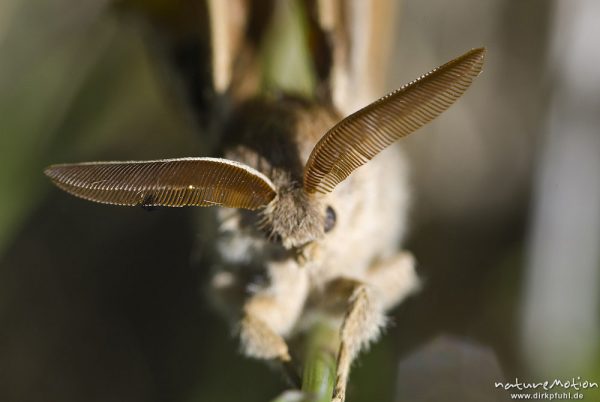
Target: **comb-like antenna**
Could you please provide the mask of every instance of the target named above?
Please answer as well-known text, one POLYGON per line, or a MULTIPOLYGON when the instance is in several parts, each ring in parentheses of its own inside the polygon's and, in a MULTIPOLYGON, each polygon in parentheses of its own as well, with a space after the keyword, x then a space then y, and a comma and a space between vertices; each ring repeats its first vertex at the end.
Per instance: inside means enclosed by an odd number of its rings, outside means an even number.
POLYGON ((53 165, 45 169, 44 173, 61 189, 75 196, 100 203, 128 206, 167 206, 172 207, 217 205, 251 210, 266 206, 276 195, 275 187, 266 176, 252 168, 240 163, 224 159, 212 158, 182 158, 151 161, 129 162, 92 162, 86 163, 53 165))
POLYGON ((485 52, 485 48, 477 48, 435 69, 429 73, 391 93, 342 120, 327 132, 313 149, 306 165, 304 173, 304 189, 310 194, 317 192, 322 193, 330 192, 356 169, 368 161, 397 140, 411 133, 426 124, 447 109, 463 94, 482 69, 485 52))

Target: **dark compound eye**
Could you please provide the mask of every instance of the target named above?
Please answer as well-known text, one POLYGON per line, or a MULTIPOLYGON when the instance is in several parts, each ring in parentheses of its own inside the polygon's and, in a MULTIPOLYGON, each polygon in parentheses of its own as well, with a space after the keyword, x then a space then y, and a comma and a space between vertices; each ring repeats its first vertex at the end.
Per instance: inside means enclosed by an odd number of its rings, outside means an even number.
POLYGON ((325 233, 331 231, 334 227, 336 223, 336 214, 332 207, 328 206, 327 206, 325 215, 324 228, 325 233))

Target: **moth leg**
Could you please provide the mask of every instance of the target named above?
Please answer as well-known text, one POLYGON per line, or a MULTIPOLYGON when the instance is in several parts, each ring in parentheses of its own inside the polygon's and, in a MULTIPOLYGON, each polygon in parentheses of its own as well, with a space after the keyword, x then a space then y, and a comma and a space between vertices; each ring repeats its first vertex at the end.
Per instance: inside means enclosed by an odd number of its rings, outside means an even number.
POLYGON ((348 305, 340 332, 340 347, 338 353, 336 382, 334 389, 333 402, 344 402, 351 364, 361 350, 378 337, 386 321, 384 311, 399 302, 411 293, 418 289, 419 281, 414 268, 415 264, 414 259, 410 253, 402 252, 387 260, 373 265, 367 272, 366 283, 357 280, 343 279, 334 284, 338 291, 349 292, 348 305))
POLYGON ((385 323, 384 310, 381 301, 372 287, 363 282, 348 279, 353 286, 348 301, 348 307, 345 314, 340 331, 340 345, 337 358, 337 370, 333 398, 333 402, 343 402, 345 398, 346 387, 351 365, 358 353, 372 341, 376 339, 385 323))
POLYGON ((388 259, 382 261, 370 267, 367 273, 367 282, 376 289, 378 295, 381 299, 384 309, 387 310, 395 306, 408 296, 417 291, 420 287, 420 282, 415 269, 416 263, 413 255, 409 252, 403 251, 388 259))
POLYGON ((290 262, 269 264, 268 271, 270 279, 270 284, 253 295, 245 304, 243 308, 243 316, 240 326, 240 336, 242 351, 247 356, 260 359, 276 359, 285 363, 291 360, 286 342, 284 338, 293 328, 301 312, 308 293, 308 277, 305 270, 290 262))
POLYGON ((283 362, 289 362, 291 359, 289 353, 287 344, 283 338, 262 316, 268 315, 273 311, 279 309, 276 299, 266 296, 260 296, 251 298, 244 308, 244 316, 241 322, 240 338, 243 352, 246 356, 254 358, 268 360, 273 359, 277 359, 283 362))

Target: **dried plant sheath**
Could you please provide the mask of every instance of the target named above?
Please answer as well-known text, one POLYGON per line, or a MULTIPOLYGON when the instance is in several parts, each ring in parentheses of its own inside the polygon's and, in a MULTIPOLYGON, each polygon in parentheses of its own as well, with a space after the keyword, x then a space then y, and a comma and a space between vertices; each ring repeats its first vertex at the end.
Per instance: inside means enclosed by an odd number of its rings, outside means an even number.
POLYGON ((137 162, 97 162, 54 165, 47 168, 44 173, 60 188, 78 197, 101 203, 129 206, 167 206, 171 207, 220 205, 233 208, 256 209, 267 205, 275 196, 275 188, 268 178, 254 169, 243 164, 227 160, 214 158, 184 158, 137 162))
POLYGON ((307 193, 329 193, 356 169, 371 159, 388 146, 426 124, 451 106, 466 90, 482 70, 485 49, 479 48, 472 50, 393 92, 353 114, 336 125, 325 134, 314 148, 305 167, 304 186, 307 193))

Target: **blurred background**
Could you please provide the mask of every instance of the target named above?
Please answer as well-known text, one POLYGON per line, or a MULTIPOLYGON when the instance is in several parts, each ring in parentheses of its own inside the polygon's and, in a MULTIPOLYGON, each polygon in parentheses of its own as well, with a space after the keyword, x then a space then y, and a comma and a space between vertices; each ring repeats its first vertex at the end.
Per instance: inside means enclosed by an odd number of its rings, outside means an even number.
MULTIPOLYGON (((476 1, 397 1, 387 88, 393 89, 473 47, 487 46, 486 68, 464 98, 434 122, 402 142, 412 166, 413 203, 407 248, 416 255, 425 284, 422 292, 391 312, 392 324, 384 337, 360 358, 351 377, 348 401, 503 401, 509 396, 494 391, 494 381, 547 380, 576 377, 600 383, 600 71, 600 3, 590 0, 476 1)), ((197 214, 191 209, 147 211, 98 205, 81 201, 54 189, 41 172, 50 163, 96 160, 133 160, 205 155, 207 143, 178 95, 168 84, 144 22, 131 8, 105 0, 3 0, 0 4, 0 388, 1 401, 268 401, 287 387, 279 375, 261 363, 242 358, 229 325, 211 309, 205 294, 207 268, 196 260, 201 236, 197 214)), ((159 1, 130 1, 138 7, 154 7, 159 1)), ((600 397, 598 389, 583 393, 592 401, 600 397)))

